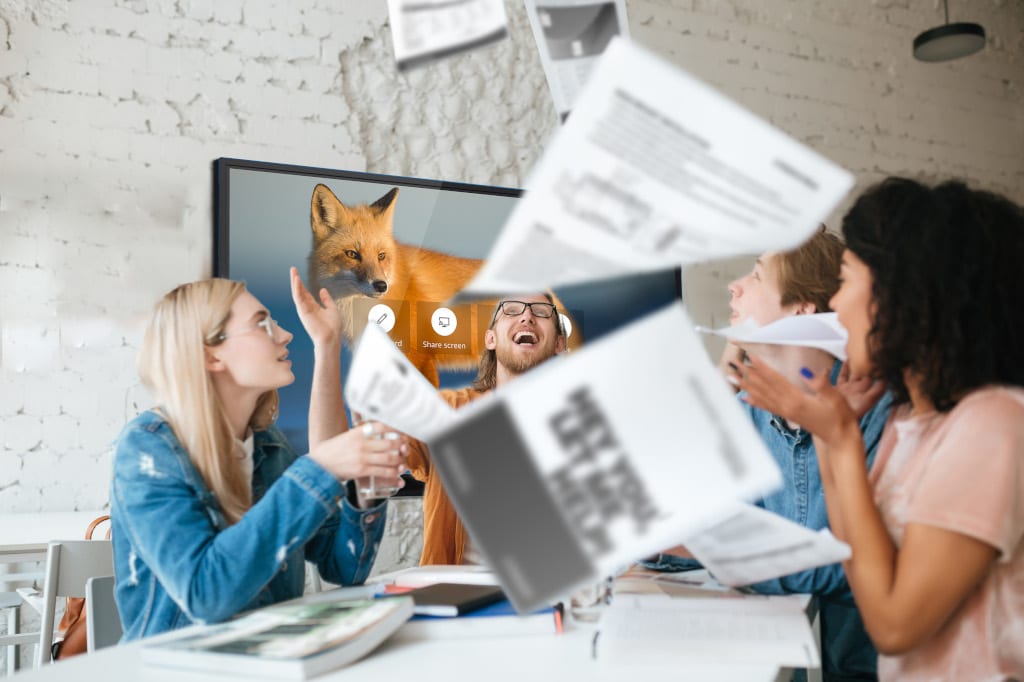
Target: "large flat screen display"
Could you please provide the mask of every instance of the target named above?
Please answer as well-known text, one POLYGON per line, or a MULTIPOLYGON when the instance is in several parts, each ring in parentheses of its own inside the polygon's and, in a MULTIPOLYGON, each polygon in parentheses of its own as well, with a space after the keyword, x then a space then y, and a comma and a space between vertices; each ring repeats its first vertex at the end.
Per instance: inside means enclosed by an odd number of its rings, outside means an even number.
MULTIPOLYGON (((494 308, 493 300, 455 305, 445 302, 468 281, 490 249, 522 191, 517 189, 224 158, 214 163, 215 193, 214 275, 243 281, 294 339, 288 348, 296 383, 282 389, 279 426, 299 453, 307 450, 307 418, 313 361, 312 346, 296 315, 290 296, 288 269, 294 264, 310 287, 327 287, 344 314, 347 338, 342 353, 343 382, 349 366, 353 344, 367 324, 379 324, 424 375, 440 387, 463 387, 473 380, 484 334, 494 308)), ((596 283, 558 288, 554 292, 568 336, 569 352, 681 296, 679 270, 669 270, 596 283)))

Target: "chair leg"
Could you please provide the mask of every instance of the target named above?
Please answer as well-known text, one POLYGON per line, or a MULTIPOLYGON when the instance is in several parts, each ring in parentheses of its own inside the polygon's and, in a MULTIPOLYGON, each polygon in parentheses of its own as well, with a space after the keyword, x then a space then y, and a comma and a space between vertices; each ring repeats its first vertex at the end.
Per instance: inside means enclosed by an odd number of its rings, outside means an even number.
MULTIPOLYGON (((13 676, 18 668, 18 655, 19 649, 17 644, 12 644, 7 647, 7 655, 6 668, 8 676, 13 676)), ((16 606, 8 609, 7 620, 7 635, 13 635, 18 634, 19 630, 19 618, 20 608, 16 606)))

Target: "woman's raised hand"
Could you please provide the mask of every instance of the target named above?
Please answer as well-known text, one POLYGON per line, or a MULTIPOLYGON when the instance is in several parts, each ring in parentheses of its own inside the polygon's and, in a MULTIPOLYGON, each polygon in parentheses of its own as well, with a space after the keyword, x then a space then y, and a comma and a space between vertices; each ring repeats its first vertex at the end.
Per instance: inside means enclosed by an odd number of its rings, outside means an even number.
POLYGON ((306 287, 299 275, 297 268, 291 266, 290 273, 291 291, 297 314, 302 324, 315 346, 341 343, 342 317, 336 305, 327 290, 322 288, 319 292, 320 302, 315 299, 306 287))
POLYGON ((390 428, 378 422, 365 422, 356 428, 350 429, 315 446, 309 456, 321 466, 340 480, 345 480, 375 476, 385 478, 396 478, 407 469, 406 459, 409 451, 408 438, 400 433, 398 438, 374 437, 387 432, 392 432, 390 428))
POLYGON ((749 355, 750 364, 735 367, 740 389, 747 392, 744 400, 755 407, 766 410, 806 429, 829 445, 837 443, 844 438, 854 434, 859 438, 859 427, 857 417, 843 393, 830 384, 828 373, 822 372, 815 376, 805 369, 801 371, 804 377, 804 388, 796 386, 755 356, 749 355))

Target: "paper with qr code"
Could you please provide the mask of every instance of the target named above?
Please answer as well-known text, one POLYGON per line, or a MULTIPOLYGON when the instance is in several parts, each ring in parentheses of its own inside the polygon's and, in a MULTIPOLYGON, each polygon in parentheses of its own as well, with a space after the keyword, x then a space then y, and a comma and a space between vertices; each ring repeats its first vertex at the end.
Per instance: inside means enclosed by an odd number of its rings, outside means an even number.
POLYGON ((503 292, 531 290, 737 255, 787 250, 807 240, 853 185, 854 176, 682 70, 626 39, 618 36, 608 45, 573 104, 573 113, 554 136, 526 181, 524 198, 518 202, 480 270, 456 300, 503 292))
POLYGON ((457 411, 454 422, 428 439, 434 466, 468 531, 517 609, 525 612, 562 597, 636 559, 678 544, 683 535, 717 517, 733 500, 758 498, 780 485, 782 476, 732 392, 708 359, 681 303, 671 304, 568 356, 552 359, 491 394, 457 411))
POLYGON ((438 429, 454 421, 456 413, 440 396, 435 388, 409 361, 396 347, 393 340, 375 324, 369 324, 360 337, 346 381, 344 395, 349 408, 365 419, 380 421, 419 440, 425 440, 438 429))

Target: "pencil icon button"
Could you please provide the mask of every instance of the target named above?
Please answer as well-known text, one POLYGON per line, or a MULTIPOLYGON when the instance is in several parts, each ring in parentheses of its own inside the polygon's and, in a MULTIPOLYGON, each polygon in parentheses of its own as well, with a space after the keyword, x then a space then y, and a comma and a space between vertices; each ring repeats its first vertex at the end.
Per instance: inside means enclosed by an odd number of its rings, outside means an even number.
POLYGON ((396 321, 396 316, 391 307, 382 303, 373 306, 369 311, 367 318, 369 323, 378 325, 384 332, 389 332, 394 328, 396 321))

